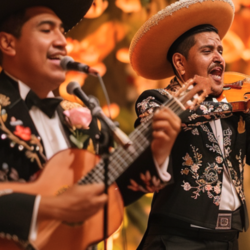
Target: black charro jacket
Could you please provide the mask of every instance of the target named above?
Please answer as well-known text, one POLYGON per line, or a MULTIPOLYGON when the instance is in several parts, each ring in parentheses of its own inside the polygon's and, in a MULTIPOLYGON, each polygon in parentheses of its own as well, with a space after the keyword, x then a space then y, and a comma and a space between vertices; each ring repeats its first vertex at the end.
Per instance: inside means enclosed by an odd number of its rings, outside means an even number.
MULTIPOLYGON (((246 204, 243 189, 243 176, 245 163, 250 164, 250 115, 242 113, 232 113, 232 108, 230 104, 225 102, 216 102, 205 100, 196 111, 186 111, 181 115, 182 121, 182 130, 178 136, 171 153, 171 161, 169 165, 169 169, 172 173, 172 179, 173 183, 167 186, 154 195, 151 211, 148 224, 148 228, 163 228, 172 221, 182 222, 208 228, 215 229, 220 205, 224 168, 228 170, 232 182, 237 192, 242 205, 242 211, 245 231, 248 227, 248 218, 246 204), (216 119, 221 119, 223 135, 224 152, 222 153, 217 140, 213 133, 209 122, 216 119)), ((149 114, 160 105, 168 100, 169 96, 166 89, 157 89, 144 91, 136 102, 136 110, 138 117, 135 123, 135 126, 146 121, 149 114)))

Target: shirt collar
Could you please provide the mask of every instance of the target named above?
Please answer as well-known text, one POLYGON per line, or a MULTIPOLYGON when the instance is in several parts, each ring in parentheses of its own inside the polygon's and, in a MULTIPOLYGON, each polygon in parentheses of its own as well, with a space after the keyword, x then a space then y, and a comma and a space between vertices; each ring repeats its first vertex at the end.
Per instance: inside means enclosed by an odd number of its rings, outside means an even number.
MULTIPOLYGON (((25 100, 27 95, 30 90, 30 87, 26 85, 26 84, 14 77, 10 74, 8 72, 4 71, 5 74, 18 83, 19 91, 20 95, 23 100, 25 100)), ((48 97, 54 97, 54 95, 52 91, 50 91, 47 96, 48 97)))

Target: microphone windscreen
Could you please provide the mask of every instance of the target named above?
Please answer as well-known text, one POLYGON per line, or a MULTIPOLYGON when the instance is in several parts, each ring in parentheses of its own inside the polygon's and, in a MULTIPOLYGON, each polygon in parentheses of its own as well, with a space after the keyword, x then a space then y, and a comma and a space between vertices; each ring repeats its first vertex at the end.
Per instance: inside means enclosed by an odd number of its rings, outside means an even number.
POLYGON ((67 86, 67 93, 70 94, 74 94, 74 90, 78 88, 81 88, 78 82, 74 81, 70 82, 67 86))
POLYGON ((68 56, 64 56, 61 60, 60 62, 60 66, 65 70, 67 70, 67 64, 70 62, 74 62, 74 59, 72 57, 68 56))

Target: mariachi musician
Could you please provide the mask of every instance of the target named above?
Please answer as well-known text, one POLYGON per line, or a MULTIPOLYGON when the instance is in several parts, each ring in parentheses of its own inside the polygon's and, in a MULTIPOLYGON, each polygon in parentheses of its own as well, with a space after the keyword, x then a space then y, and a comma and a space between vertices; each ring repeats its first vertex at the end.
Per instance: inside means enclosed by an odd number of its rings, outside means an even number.
POLYGON ((130 57, 132 66, 141 76, 151 79, 157 79, 166 78, 174 75, 169 85, 164 89, 146 90, 138 99, 136 105, 137 118, 136 125, 146 122, 150 113, 165 101, 168 92, 175 92, 190 79, 202 84, 209 83, 213 91, 195 112, 186 111, 182 119, 182 130, 178 136, 172 150, 168 169, 172 171, 172 183, 154 195, 147 231, 138 249, 200 249, 204 250, 213 249, 238 249, 238 233, 248 229, 248 217, 243 189, 243 183, 244 163, 250 163, 250 115, 243 112, 232 112, 232 106, 223 95, 223 81, 225 69, 225 61, 223 57, 223 46, 221 40, 225 35, 230 27, 234 16, 234 6, 231 0, 218 1, 206 0, 195 1, 191 0, 184 0, 172 4, 159 12, 147 21, 136 34, 131 44, 130 57))
MULTIPOLYGON (((66 55, 66 40, 64 34, 80 21, 91 5, 93 0, 74 0, 70 1, 50 0, 12 0, 6 1, 0 0, 0 50, 2 71, 0 75, 0 178, 2 182, 0 194, 0 238, 18 242, 27 249, 33 249, 29 242, 37 239, 37 226, 43 221, 48 219, 73 223, 78 223, 87 219, 97 212, 107 201, 103 183, 84 185, 74 185, 60 195, 41 195, 35 192, 32 185, 27 186, 25 182, 33 183, 39 177, 39 181, 42 180, 45 165, 50 158, 59 151, 74 147, 84 148, 87 144, 82 139, 88 132, 84 123, 72 124, 70 113, 62 113, 67 110, 80 116, 82 112, 78 105, 54 97, 51 91, 58 87, 65 79, 65 73, 60 66, 60 58, 66 55), (22 183, 22 189, 18 189, 17 183, 22 183), (25 187, 29 189, 24 191, 25 187)), ((163 181, 169 180, 164 170, 165 162, 180 128, 180 118, 166 107, 153 117, 153 136, 151 147, 148 146, 142 156, 138 155, 137 160, 130 162, 131 167, 125 171, 125 177, 120 179, 119 183, 123 188, 124 200, 126 204, 132 202, 143 194, 142 190, 156 190, 163 186, 163 181), (138 192, 134 192, 130 180, 133 184, 137 183, 138 192), (147 176, 146 180, 140 176, 147 176), (167 125, 168 129, 164 129, 167 125)), ((47 180, 45 176, 45 188, 42 188, 41 193, 52 187, 60 179, 60 174, 64 173, 64 166, 54 163, 46 169, 51 169, 52 173, 47 180), (52 167, 57 167, 55 172, 52 167)), ((63 161, 67 161, 67 154, 62 153, 58 158, 63 161)), ((68 238, 59 235, 59 241, 64 242, 68 238)), ((87 120, 90 114, 85 110, 84 116, 87 120)), ((62 244, 61 250, 67 248, 62 244)), ((51 238, 56 238, 53 233, 51 238)), ((48 249, 56 249, 52 247, 48 249)))

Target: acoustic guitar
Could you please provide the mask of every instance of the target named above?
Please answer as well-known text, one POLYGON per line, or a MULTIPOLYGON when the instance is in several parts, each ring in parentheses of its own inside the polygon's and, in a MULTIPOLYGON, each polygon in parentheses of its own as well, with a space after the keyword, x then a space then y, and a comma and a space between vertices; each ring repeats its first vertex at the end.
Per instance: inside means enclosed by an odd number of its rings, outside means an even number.
MULTIPOLYGON (((77 149, 66 149, 54 155, 48 162, 42 173, 36 181, 31 183, 0 183, 0 190, 9 189, 15 192, 21 192, 35 195, 39 194, 43 196, 52 196, 59 195, 72 185, 80 185, 104 182, 104 177, 103 160, 89 152, 85 150, 77 149)), ((60 221, 52 220, 39 222, 37 240, 31 243, 37 250, 84 250, 89 246, 103 240, 103 209, 89 219, 78 225, 71 226, 60 221)), ((132 143, 129 147, 125 149, 120 146, 109 156, 108 191, 108 235, 111 235, 121 224, 123 217, 123 201, 115 182, 118 177, 140 156, 150 144, 152 131, 151 127, 152 119, 150 119, 136 128, 129 136, 132 143)), ((167 94, 168 100, 161 106, 167 106, 179 115, 184 111, 186 102, 192 98, 195 94, 199 93, 201 102, 210 92, 210 86, 196 84, 191 90, 189 85, 184 85, 178 93, 179 99, 175 98, 171 95, 167 94)), ((20 246, 15 242, 5 239, 0 239, 0 250, 21 250, 20 246)))

